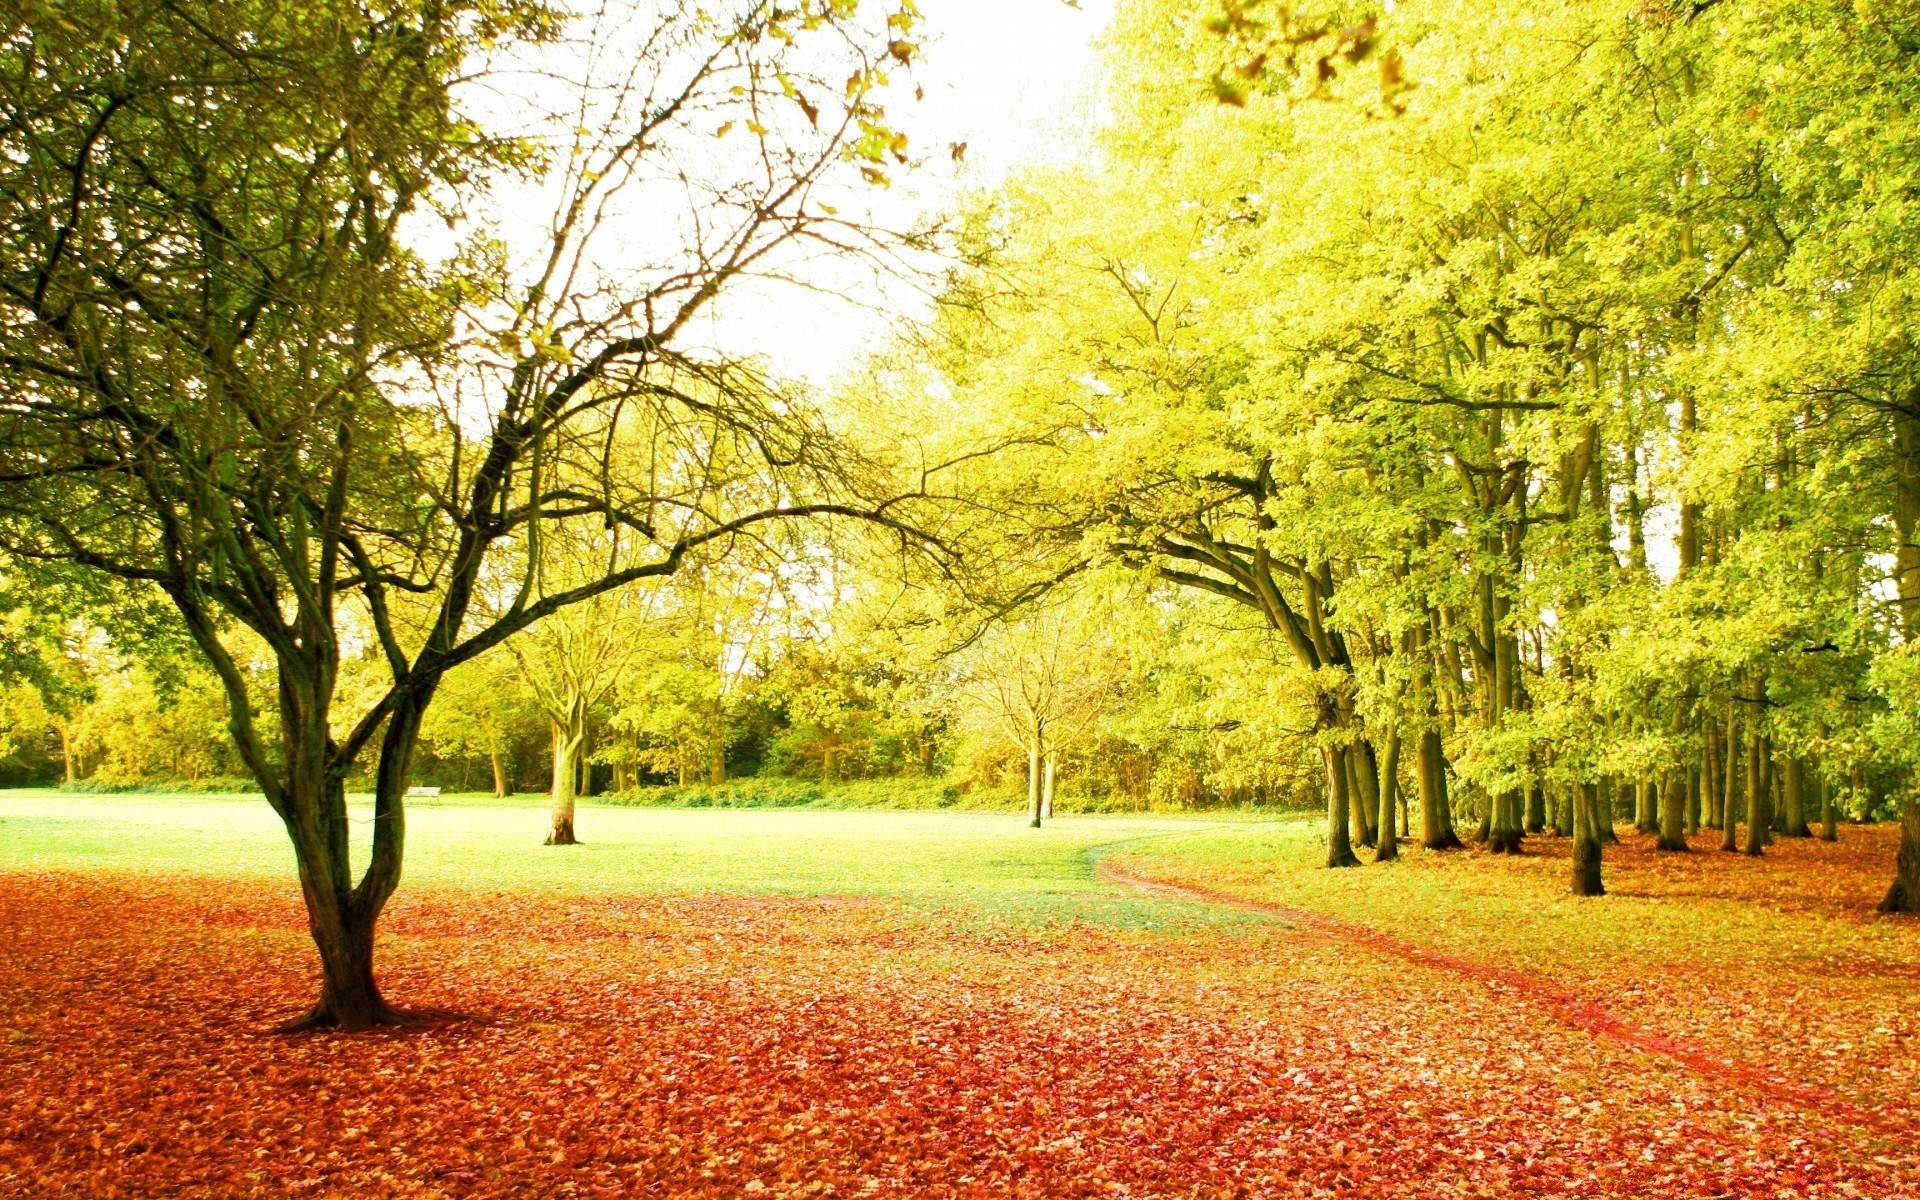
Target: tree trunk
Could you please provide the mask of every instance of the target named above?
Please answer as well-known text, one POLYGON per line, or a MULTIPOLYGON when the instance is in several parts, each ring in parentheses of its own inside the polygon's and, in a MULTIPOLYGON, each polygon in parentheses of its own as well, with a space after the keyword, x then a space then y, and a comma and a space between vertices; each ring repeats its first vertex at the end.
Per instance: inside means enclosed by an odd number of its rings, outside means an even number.
POLYGON ((724 707, 717 696, 711 707, 709 738, 709 782, 716 785, 724 783, 727 777, 726 765, 724 723, 724 707))
POLYGON ((1726 852, 1737 852, 1739 848, 1737 837, 1738 815, 1738 757, 1740 740, 1734 719, 1729 715, 1726 731, 1725 760, 1722 775, 1723 793, 1721 803, 1722 825, 1721 849, 1726 852))
POLYGON ((1447 789, 1442 741, 1438 731, 1429 729, 1421 733, 1417 773, 1422 822, 1422 846, 1431 850, 1459 849, 1463 846, 1453 824, 1447 789))
POLYGON ((1903 803, 1900 825, 1901 838, 1897 854, 1895 879, 1877 910, 1887 913, 1920 913, 1920 798, 1910 794, 1903 803))
POLYGON ((1781 784, 1783 806, 1781 831, 1784 836, 1804 838, 1813 836, 1806 817, 1806 778, 1805 761, 1796 754, 1784 757, 1781 784))
POLYGON ((1831 778, 1823 771, 1818 778, 1821 825, 1820 840, 1831 842, 1837 841, 1837 815, 1831 778))
POLYGON ((1593 783, 1581 783, 1574 788, 1572 799, 1573 835, 1571 891, 1578 896, 1600 896, 1605 894, 1602 878, 1602 864, 1603 852, 1598 829, 1598 791, 1593 783))
POLYGON ((553 721, 552 726, 552 770, 550 786, 551 813, 550 828, 545 844, 551 846, 577 845, 574 827, 578 773, 576 760, 584 735, 553 721))
POLYGON ((1772 845, 1780 811, 1779 798, 1779 773, 1773 753, 1773 746, 1770 738, 1765 738, 1762 743, 1765 748, 1761 764, 1762 780, 1762 801, 1765 820, 1760 833, 1762 845, 1772 845))
POLYGON ((63 768, 63 780, 65 785, 70 787, 77 782, 79 775, 70 733, 65 721, 56 721, 54 725, 60 743, 63 768))
POLYGON ((1028 743, 1028 809, 1031 828, 1041 828, 1043 818, 1041 792, 1041 751, 1039 742, 1037 737, 1028 743))
POLYGON ((1698 769, 1690 768, 1685 772, 1686 794, 1685 830, 1688 837, 1697 834, 1701 827, 1704 788, 1702 772, 1698 769))
POLYGON ((1543 785, 1537 780, 1532 780, 1526 788, 1524 831, 1531 834, 1544 833, 1547 827, 1546 799, 1543 785))
POLYGON ((1321 747, 1327 781, 1328 795, 1327 867, 1332 868, 1360 866, 1349 837, 1350 801, 1345 747, 1321 747))
POLYGON ((1397 777, 1399 745, 1398 735, 1390 735, 1380 790, 1379 821, 1375 862, 1395 861, 1399 858, 1398 841, 1394 810, 1394 794, 1397 789, 1397 777))
POLYGON ((384 1001, 375 979, 373 960, 374 919, 355 912, 350 901, 343 906, 306 892, 310 930, 322 960, 323 982, 320 1000, 308 1014, 282 1028, 287 1031, 334 1026, 351 1033, 381 1025, 398 1023, 402 1017, 384 1001))
POLYGON ((1747 774, 1747 836, 1745 853, 1750 856, 1763 855, 1767 822, 1764 765, 1766 754, 1765 740, 1756 734, 1750 740, 1747 774))
POLYGON ((1704 804, 1704 820, 1707 827, 1718 830, 1723 820, 1722 757, 1720 751, 1720 737, 1717 725, 1709 718, 1705 723, 1702 761, 1704 772, 1701 780, 1704 804))
POLYGON ((1657 851, 1684 852, 1690 849, 1686 835, 1686 813, 1688 788, 1685 783, 1686 772, 1670 772, 1658 785, 1658 828, 1657 851))
POLYGON ((1380 788, 1375 754, 1370 741, 1362 738, 1348 752, 1348 760, 1357 787, 1354 793, 1358 818, 1359 841, 1361 845, 1371 847, 1376 845, 1379 833, 1380 811, 1380 788))
POLYGON ((1614 781, 1608 777, 1602 777, 1596 786, 1596 800, 1597 836, 1602 845, 1617 844, 1618 838, 1615 828, 1615 818, 1613 802, 1614 790, 1614 781))
POLYGON ((1648 779, 1643 777, 1635 781, 1635 827, 1638 832, 1645 834, 1657 834, 1660 828, 1659 821, 1656 784, 1648 779))
POLYGON ((1553 802, 1551 806, 1553 817, 1552 825, 1554 833, 1558 836, 1572 836, 1576 827, 1575 796, 1572 790, 1564 787, 1555 788, 1552 796, 1553 802))
POLYGON ((1042 789, 1040 805, 1040 815, 1043 820, 1051 820, 1053 816, 1053 808, 1057 762, 1057 752, 1050 747, 1045 756, 1042 789))
POLYGON ((310 931, 323 968, 320 1000, 301 1017, 280 1027, 285 1033, 333 1026, 353 1033, 404 1019, 383 1000, 374 975, 373 949, 376 920, 397 884, 404 825, 402 801, 408 747, 417 728, 417 712, 395 714, 398 730, 390 730, 376 786, 375 843, 372 859, 359 887, 351 884, 351 859, 344 782, 338 778, 319 780, 299 762, 289 768, 283 816, 294 849, 310 931), (392 743, 407 743, 395 753, 392 743))
POLYGON ((1516 854, 1522 851, 1524 832, 1522 827, 1523 793, 1518 790, 1509 790, 1489 797, 1491 813, 1488 828, 1488 848, 1495 854, 1516 854))
POLYGON ((1374 843, 1369 834, 1362 789, 1360 784, 1359 757, 1356 748, 1348 747, 1343 754, 1348 782, 1349 806, 1350 844, 1359 847, 1371 847, 1374 843))

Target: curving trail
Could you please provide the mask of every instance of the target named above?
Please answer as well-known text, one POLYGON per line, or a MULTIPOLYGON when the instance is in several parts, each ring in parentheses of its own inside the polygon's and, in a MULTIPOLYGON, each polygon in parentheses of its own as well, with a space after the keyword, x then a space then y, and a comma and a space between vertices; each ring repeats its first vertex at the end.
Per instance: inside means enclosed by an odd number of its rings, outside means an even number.
POLYGON ((1368 926, 1292 906, 1238 896, 1192 884, 1159 879, 1133 872, 1103 857, 1095 873, 1105 881, 1158 898, 1219 906, 1272 916, 1315 934, 1468 979, 1537 1007, 1567 1025, 1634 1050, 1664 1057, 1707 1079, 1851 1125, 1902 1138, 1913 1136, 1914 1123, 1849 1103, 1828 1089, 1812 1086, 1711 1051, 1696 1043, 1666 1036, 1619 1016, 1601 1004, 1557 985, 1536 974, 1423 947, 1368 926))

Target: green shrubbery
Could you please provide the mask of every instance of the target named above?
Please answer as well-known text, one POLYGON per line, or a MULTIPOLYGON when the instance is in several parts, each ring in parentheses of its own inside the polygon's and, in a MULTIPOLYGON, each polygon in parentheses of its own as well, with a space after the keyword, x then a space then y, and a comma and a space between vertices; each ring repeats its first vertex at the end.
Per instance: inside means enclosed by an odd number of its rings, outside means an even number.
POLYGON ((58 785, 58 790, 69 793, 88 794, 215 795, 257 795, 261 792, 258 783, 250 778, 237 776, 211 776, 190 780, 165 779, 125 782, 89 779, 58 785))
POLYGON ((593 802, 610 805, 700 808, 788 808, 929 810, 938 809, 1018 809, 1025 798, 1010 791, 975 788, 964 790, 943 779, 922 777, 871 779, 828 784, 783 776, 734 779, 720 784, 649 787, 595 797, 593 802))

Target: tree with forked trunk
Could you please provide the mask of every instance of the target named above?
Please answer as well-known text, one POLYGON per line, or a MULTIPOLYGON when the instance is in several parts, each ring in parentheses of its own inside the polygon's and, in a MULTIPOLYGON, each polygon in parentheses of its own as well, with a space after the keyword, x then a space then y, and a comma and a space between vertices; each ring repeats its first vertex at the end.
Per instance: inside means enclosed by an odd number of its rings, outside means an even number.
POLYGON ((425 715, 445 674, 549 616, 681 566, 769 523, 814 518, 872 521, 923 547, 904 494, 827 430, 815 410, 740 361, 687 346, 689 325, 744 279, 780 275, 795 250, 882 251, 885 241, 819 198, 854 167, 874 178, 900 145, 880 106, 883 59, 910 60, 911 6, 747 0, 562 16, 541 3, 77 1, 9 16, 0 68, 0 355, 10 383, 0 414, 0 547, 20 562, 72 564, 163 595, 225 689, 232 741, 289 835, 323 976, 318 1002, 295 1026, 369 1027, 398 1019, 374 979, 375 924, 402 877, 407 778, 425 715), (471 80, 491 56, 571 82, 575 99, 555 114, 491 114, 518 136, 494 137, 471 80), (618 552, 569 587, 542 587, 541 533, 565 521, 622 531, 618 552), (355 878, 345 783, 371 757, 375 790, 370 857, 355 878), (387 676, 364 707, 342 703, 342 659, 365 644, 387 676), (264 644, 276 702, 271 730, 235 636, 264 644), (430 216, 466 239, 435 259, 414 246, 430 216), (661 238, 649 245, 608 245, 637 212, 661 238), (636 427, 653 454, 610 453, 636 427), (737 137, 713 139, 731 112, 737 137))

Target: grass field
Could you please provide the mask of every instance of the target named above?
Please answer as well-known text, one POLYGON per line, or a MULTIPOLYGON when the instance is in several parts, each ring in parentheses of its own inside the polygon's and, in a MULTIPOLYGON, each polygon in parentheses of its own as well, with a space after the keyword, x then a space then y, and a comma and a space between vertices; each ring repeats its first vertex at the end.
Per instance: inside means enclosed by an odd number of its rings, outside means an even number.
POLYGON ((380 970, 391 1000, 440 1015, 418 1026, 357 1037, 265 1032, 311 999, 315 971, 281 834, 259 799, 0 795, 0 1124, 0 1196, 1910 1196, 1920 1175, 1911 1097, 1920 1076, 1920 923, 1865 917, 1891 857, 1886 830, 1846 829, 1840 846, 1783 842, 1765 859, 1657 855, 1635 840, 1609 853, 1609 898, 1564 899, 1565 847, 1531 838, 1525 859, 1427 855, 1351 873, 1316 870, 1317 824, 1303 819, 1080 817, 1035 832, 1007 814, 582 808, 580 848, 541 848, 543 813, 531 803, 450 802, 411 811, 407 878, 385 921, 380 970))

